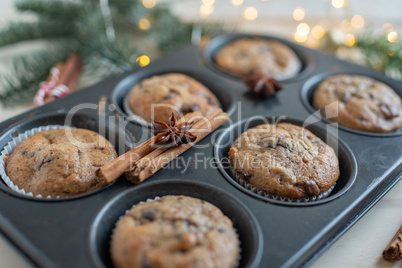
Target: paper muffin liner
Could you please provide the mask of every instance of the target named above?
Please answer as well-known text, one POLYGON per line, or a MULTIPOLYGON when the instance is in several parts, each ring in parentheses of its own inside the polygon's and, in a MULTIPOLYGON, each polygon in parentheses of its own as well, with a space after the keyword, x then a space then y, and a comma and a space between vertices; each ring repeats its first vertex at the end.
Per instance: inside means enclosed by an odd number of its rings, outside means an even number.
POLYGON ((128 102, 129 95, 126 95, 123 101, 123 107, 128 116, 128 119, 132 121, 134 121, 142 125, 150 126, 151 124, 146 121, 145 119, 138 115, 134 113, 131 109, 129 105, 129 100, 128 102))
POLYGON ((329 196, 336 184, 332 185, 328 190, 323 193, 320 193, 319 195, 311 197, 298 199, 294 199, 287 197, 283 197, 270 194, 262 190, 259 190, 257 187, 253 186, 242 179, 234 169, 232 166, 230 169, 231 177, 240 185, 246 189, 261 196, 271 199, 280 201, 289 202, 300 203, 304 203, 321 200, 329 196))
MULTIPOLYGON (((55 197, 48 196, 44 197, 40 194, 35 196, 31 191, 27 193, 24 189, 20 189, 17 185, 16 186, 6 173, 5 161, 4 160, 7 155, 11 154, 14 149, 25 139, 39 132, 43 131, 59 129, 68 128, 75 128, 75 127, 63 125, 49 125, 47 126, 43 126, 31 129, 13 138, 3 149, 0 154, 0 175, 5 184, 11 189, 16 192, 28 196, 38 198, 45 198, 47 199, 55 197)), ((60 198, 59 196, 54 198, 60 198)))
MULTIPOLYGON (((153 198, 149 198, 144 201, 141 201, 137 204, 135 204, 125 211, 125 213, 119 217, 117 221, 115 223, 114 227, 112 231, 112 234, 109 241, 109 245, 111 245, 111 239, 114 234, 114 232, 116 228, 117 222, 128 213, 131 209, 135 207, 136 205, 141 204, 148 202, 152 202, 157 200, 161 198, 160 196, 157 196, 153 198)), ((238 233, 236 228, 233 225, 233 229, 234 229, 238 239, 239 243, 239 251, 238 256, 232 268, 238 268, 240 264, 242 248, 241 245, 241 241, 238 233)), ((109 253, 111 257, 111 251, 110 253, 111 247, 109 247, 109 253)), ((223 215, 227 217, 229 217, 226 215, 222 212, 223 215)), ((220 210, 222 210, 220 208, 214 205, 216 207, 220 210)), ((213 205, 213 204, 207 201, 205 202, 207 202, 213 205)), ((232 219, 231 222, 233 223, 232 219)), ((190 197, 192 196, 187 196, 190 197)), ((202 200, 204 199, 199 199, 202 200)))

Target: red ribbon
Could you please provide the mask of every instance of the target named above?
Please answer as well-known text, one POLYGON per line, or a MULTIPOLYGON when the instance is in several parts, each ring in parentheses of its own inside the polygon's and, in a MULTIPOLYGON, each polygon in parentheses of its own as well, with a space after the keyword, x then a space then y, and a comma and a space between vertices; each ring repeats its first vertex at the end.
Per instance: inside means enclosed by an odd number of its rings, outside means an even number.
POLYGON ((69 88, 65 85, 57 85, 60 76, 60 72, 58 68, 53 67, 50 72, 51 76, 49 81, 47 81, 41 82, 40 87, 37 93, 34 98, 34 103, 37 105, 42 105, 46 102, 44 100, 46 96, 54 96, 58 98, 60 98, 69 94, 70 92, 69 88))

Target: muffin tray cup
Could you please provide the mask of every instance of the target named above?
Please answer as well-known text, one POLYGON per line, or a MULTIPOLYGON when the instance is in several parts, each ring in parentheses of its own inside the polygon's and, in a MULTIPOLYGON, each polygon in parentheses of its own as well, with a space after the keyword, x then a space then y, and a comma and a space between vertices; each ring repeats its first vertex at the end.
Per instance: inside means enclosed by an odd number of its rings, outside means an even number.
MULTIPOLYGON (((125 95, 135 82, 155 74, 179 71, 190 75, 208 86, 217 96, 223 107, 230 115, 230 121, 180 156, 184 161, 175 161, 140 185, 134 185, 122 178, 110 185, 92 192, 73 197, 54 199, 38 199, 17 194, 0 181, 0 228, 3 234, 38 267, 111 267, 108 245, 114 223, 125 211, 140 201, 168 194, 183 194, 205 199, 220 208, 233 222, 239 234, 242 248, 240 267, 293 267, 306 266, 343 234, 402 178, 402 137, 400 133, 368 135, 345 129, 322 119, 309 107, 313 88, 325 74, 336 72, 365 74, 385 82, 401 95, 402 84, 374 71, 335 58, 281 39, 279 40, 290 46, 303 61, 303 70, 294 78, 282 81, 283 88, 275 97, 265 100, 252 96, 239 78, 226 74, 213 65, 213 55, 221 46, 237 37, 246 35, 225 35, 212 40, 202 52, 196 46, 189 46, 158 60, 145 67, 114 77, 109 78, 93 86, 32 110, 0 123, 0 148, 4 147, 17 134, 42 125, 63 124, 68 110, 80 108, 80 113, 73 117, 70 125, 99 131, 99 126, 107 126, 108 130, 103 133, 117 147, 119 154, 150 137, 150 129, 136 122, 126 122, 127 115, 122 105, 125 95), (336 144, 340 162, 341 176, 328 198, 304 203, 287 202, 262 197, 239 186, 230 176, 223 162, 232 141, 245 129, 257 123, 279 118, 284 121, 300 124, 307 120, 311 131, 329 143, 336 144), (107 99, 103 112, 99 115, 99 99, 107 99), (253 118, 247 126, 243 120, 253 118), (132 143, 132 136, 136 138, 136 143, 132 143), (120 138, 127 140, 121 145, 120 138)), ((261 38, 278 38, 261 35, 261 38)))

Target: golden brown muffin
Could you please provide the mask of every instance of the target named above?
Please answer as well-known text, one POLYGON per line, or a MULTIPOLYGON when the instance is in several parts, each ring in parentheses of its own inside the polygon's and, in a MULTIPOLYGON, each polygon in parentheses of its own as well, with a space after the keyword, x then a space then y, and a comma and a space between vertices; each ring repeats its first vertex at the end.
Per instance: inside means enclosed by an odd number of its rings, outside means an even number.
POLYGON ((280 80, 288 79, 296 75, 301 70, 301 62, 295 53, 287 46, 277 41, 258 38, 239 38, 220 49, 215 56, 215 61, 218 66, 224 70, 235 75, 244 76, 253 73, 263 76, 268 75, 273 78, 280 80))
POLYGON ((84 129, 58 129, 39 132, 24 140, 14 149, 12 153, 5 158, 6 169, 6 173, 15 185, 27 192, 31 192, 35 195, 58 197, 56 196, 65 197, 75 195, 93 190, 106 184, 106 181, 97 177, 95 173, 100 167, 117 157, 115 149, 104 137, 92 131, 84 129))
POLYGON ((144 203, 135 206, 117 222, 111 240, 111 255, 114 265, 118 268, 140 268, 144 267, 173 268, 232 268, 238 260, 239 252, 239 240, 230 220, 215 206, 200 199, 184 196, 165 196, 157 200, 144 203))
POLYGON ((229 152, 229 160, 235 174, 239 176, 241 179, 260 190, 272 195, 293 199, 307 198, 324 193, 331 188, 338 179, 340 174, 338 160, 333 149, 327 145, 320 139, 306 129, 298 126, 286 123, 280 123, 276 125, 269 124, 260 125, 251 129, 242 134, 234 143, 229 152))
POLYGON ((314 105, 316 109, 320 109, 323 116, 328 116, 330 120, 337 122, 341 125, 350 128, 363 131, 381 133, 394 131, 402 127, 402 102, 400 97, 388 86, 380 82, 369 77, 356 75, 337 75, 326 79, 320 84, 314 94, 314 105))
POLYGON ((208 114, 220 107, 220 103, 214 94, 207 88, 199 82, 192 78, 186 75, 178 73, 170 73, 168 74, 160 75, 145 79, 133 87, 128 97, 128 103, 129 107, 133 113, 141 117, 148 122, 151 122, 151 118, 157 121, 167 122, 173 111, 176 118, 180 117, 178 111, 184 114, 196 111, 200 111, 204 115, 208 114))

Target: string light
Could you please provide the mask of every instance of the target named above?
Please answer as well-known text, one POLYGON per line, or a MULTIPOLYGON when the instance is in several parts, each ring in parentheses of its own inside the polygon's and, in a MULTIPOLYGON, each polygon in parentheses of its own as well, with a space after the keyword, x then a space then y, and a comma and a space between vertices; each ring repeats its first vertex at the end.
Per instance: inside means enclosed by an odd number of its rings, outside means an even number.
POLYGON ((298 25, 296 31, 299 34, 297 35, 303 36, 307 36, 310 30, 310 28, 308 24, 306 23, 301 23, 299 24, 298 25))
POLYGON ((345 0, 332 0, 331 3, 334 8, 340 8, 344 7, 345 3, 345 0))
POLYGON ((350 34, 346 34, 345 39, 345 45, 351 47, 355 44, 355 39, 354 35, 349 33, 350 34))
POLYGON ((144 31, 149 29, 150 27, 150 21, 148 19, 144 18, 140 19, 140 20, 138 24, 138 26, 141 30, 145 30, 144 31))
POLYGON ((254 7, 249 7, 245 8, 245 9, 243 13, 243 17, 247 20, 251 21, 256 19, 258 15, 258 12, 256 8, 254 7))
POLYGON ((351 19, 351 26, 354 28, 358 29, 363 27, 365 23, 365 22, 364 18, 360 15, 354 15, 351 19))
POLYGON ((142 3, 144 7, 149 8, 153 8, 156 4, 156 0, 142 0, 142 3))
POLYGON ((317 25, 313 27, 311 31, 312 36, 316 39, 321 39, 325 34, 325 30, 321 25, 317 25))
POLYGON ((302 43, 306 41, 307 39, 307 35, 300 35, 297 30, 294 34, 294 37, 295 41, 300 42, 298 43, 302 43))
POLYGON ((150 63, 150 59, 147 55, 143 55, 139 57, 136 59, 136 63, 137 61, 141 67, 143 67, 149 64, 150 63))
POLYGON ((231 0, 231 4, 235 6, 238 6, 243 4, 243 0, 231 0))
POLYGON ((305 9, 302 7, 298 7, 294 9, 293 13, 293 17, 296 21, 300 21, 304 19, 305 15, 305 9))
POLYGON ((207 17, 214 12, 214 6, 212 5, 208 5, 202 4, 200 7, 200 14, 202 18, 203 16, 203 18, 207 17))
POLYGON ((396 42, 398 40, 398 36, 397 32, 393 31, 389 33, 388 32, 387 38, 389 42, 396 42))

